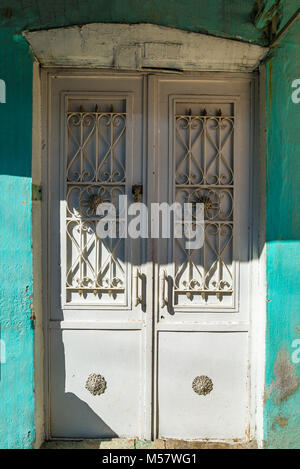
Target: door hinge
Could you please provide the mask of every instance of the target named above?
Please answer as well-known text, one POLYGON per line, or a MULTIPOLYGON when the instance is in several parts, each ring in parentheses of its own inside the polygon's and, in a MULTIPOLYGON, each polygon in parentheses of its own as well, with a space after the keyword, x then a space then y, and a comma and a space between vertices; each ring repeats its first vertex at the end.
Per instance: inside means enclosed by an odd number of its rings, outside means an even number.
POLYGON ((35 201, 41 201, 42 199, 42 187, 39 185, 32 184, 32 200, 35 201))

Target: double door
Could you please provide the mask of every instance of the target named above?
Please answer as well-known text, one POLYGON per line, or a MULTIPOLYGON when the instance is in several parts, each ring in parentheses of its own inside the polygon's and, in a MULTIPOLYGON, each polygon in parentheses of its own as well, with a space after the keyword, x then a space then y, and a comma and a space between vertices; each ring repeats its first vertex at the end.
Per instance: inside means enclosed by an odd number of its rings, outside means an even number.
POLYGON ((220 78, 215 76, 124 74, 63 72, 49 74, 48 171, 48 317, 47 324, 48 364, 47 381, 49 416, 49 438, 94 438, 117 437, 200 439, 244 439, 249 425, 249 340, 251 271, 249 262, 250 190, 250 78, 220 78), (191 248, 185 235, 175 237, 172 222, 172 205, 202 203, 204 218, 204 238, 202 247, 191 248), (99 207, 101 203, 114 205, 115 236, 99 236, 99 207), (163 224, 170 215, 170 230, 163 230, 163 224))

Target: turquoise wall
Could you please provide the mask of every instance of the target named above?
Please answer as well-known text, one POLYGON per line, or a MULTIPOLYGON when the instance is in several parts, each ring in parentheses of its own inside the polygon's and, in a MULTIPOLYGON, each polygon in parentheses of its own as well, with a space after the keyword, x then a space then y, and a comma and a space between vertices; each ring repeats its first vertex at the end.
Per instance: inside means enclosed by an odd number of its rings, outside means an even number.
POLYGON ((2 352, 7 352, 1 354, 1 361, 5 361, 0 367, 0 448, 30 448, 34 437, 33 360, 33 331, 31 319, 32 273, 31 216, 31 150, 32 128, 32 61, 26 44, 19 36, 15 37, 10 30, 0 30, 0 78, 5 81, 7 90, 6 104, 0 104, 0 266, 0 322, 2 346, 2 352))
POLYGON ((153 23, 161 25, 175 27, 198 32, 202 32, 225 37, 233 37, 244 41, 255 42, 265 41, 264 34, 256 29, 252 21, 256 8, 256 3, 252 0, 110 0, 52 0, 48 2, 44 0, 2 0, 0 8, 0 26, 12 26, 18 31, 26 29, 39 29, 97 22, 153 23))
MULTIPOLYGON (((32 126, 32 59, 20 32, 25 29, 30 30, 97 22, 153 23, 266 45, 267 39, 265 33, 256 29, 253 23, 257 5, 254 0, 140 0, 53 0, 47 3, 43 0, 0 0, 0 79, 5 80, 7 87, 7 104, 0 104, 0 213, 2 222, 0 228, 0 316, 1 340, 6 344, 6 362, 1 365, 0 388, 0 448, 31 448, 34 440, 33 324, 31 320, 32 283, 31 222, 31 148, 32 126)), ((300 26, 299 21, 274 51, 267 65, 267 156, 266 230, 267 234, 267 321, 265 438, 267 447, 300 447, 300 392, 298 388, 299 364, 292 363, 293 341, 300 337, 300 233, 300 118, 300 106, 291 102, 291 82, 300 76, 299 60, 300 26)), ((298 7, 299 0, 281 0, 281 27, 298 7)))
MULTIPOLYGON (((272 57, 267 64, 267 107, 266 111, 267 125, 267 209, 266 226, 267 248, 267 314, 266 359, 266 390, 265 433, 266 447, 271 448, 300 448, 300 390, 298 386, 298 378, 300 378, 300 363, 293 359, 293 341, 300 338, 300 104, 294 104, 291 99, 293 79, 300 79, 300 20, 297 21, 284 38, 272 52, 272 57)), ((282 2, 283 17, 287 18, 299 8, 299 1, 282 2)))

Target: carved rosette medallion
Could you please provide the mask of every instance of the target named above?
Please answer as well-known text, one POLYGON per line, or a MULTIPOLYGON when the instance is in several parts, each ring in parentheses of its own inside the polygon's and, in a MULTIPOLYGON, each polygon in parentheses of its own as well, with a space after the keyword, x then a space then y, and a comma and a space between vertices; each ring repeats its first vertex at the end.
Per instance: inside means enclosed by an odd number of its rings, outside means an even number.
POLYGON ((103 394, 105 392, 107 385, 105 378, 101 375, 99 374, 94 373, 90 374, 86 382, 85 388, 93 395, 95 396, 103 394))
POLYGON ((198 376, 193 380, 192 387, 195 393, 201 395, 205 396, 213 391, 213 383, 211 379, 209 377, 205 376, 198 376))

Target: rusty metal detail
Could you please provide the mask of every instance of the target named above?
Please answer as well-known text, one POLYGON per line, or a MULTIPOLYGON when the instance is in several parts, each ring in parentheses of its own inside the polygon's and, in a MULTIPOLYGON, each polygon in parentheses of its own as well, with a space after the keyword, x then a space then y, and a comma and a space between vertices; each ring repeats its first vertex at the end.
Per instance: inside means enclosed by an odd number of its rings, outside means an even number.
POLYGON ((141 201, 143 193, 143 186, 141 185, 133 185, 132 187, 132 191, 134 202, 137 203, 141 201))

